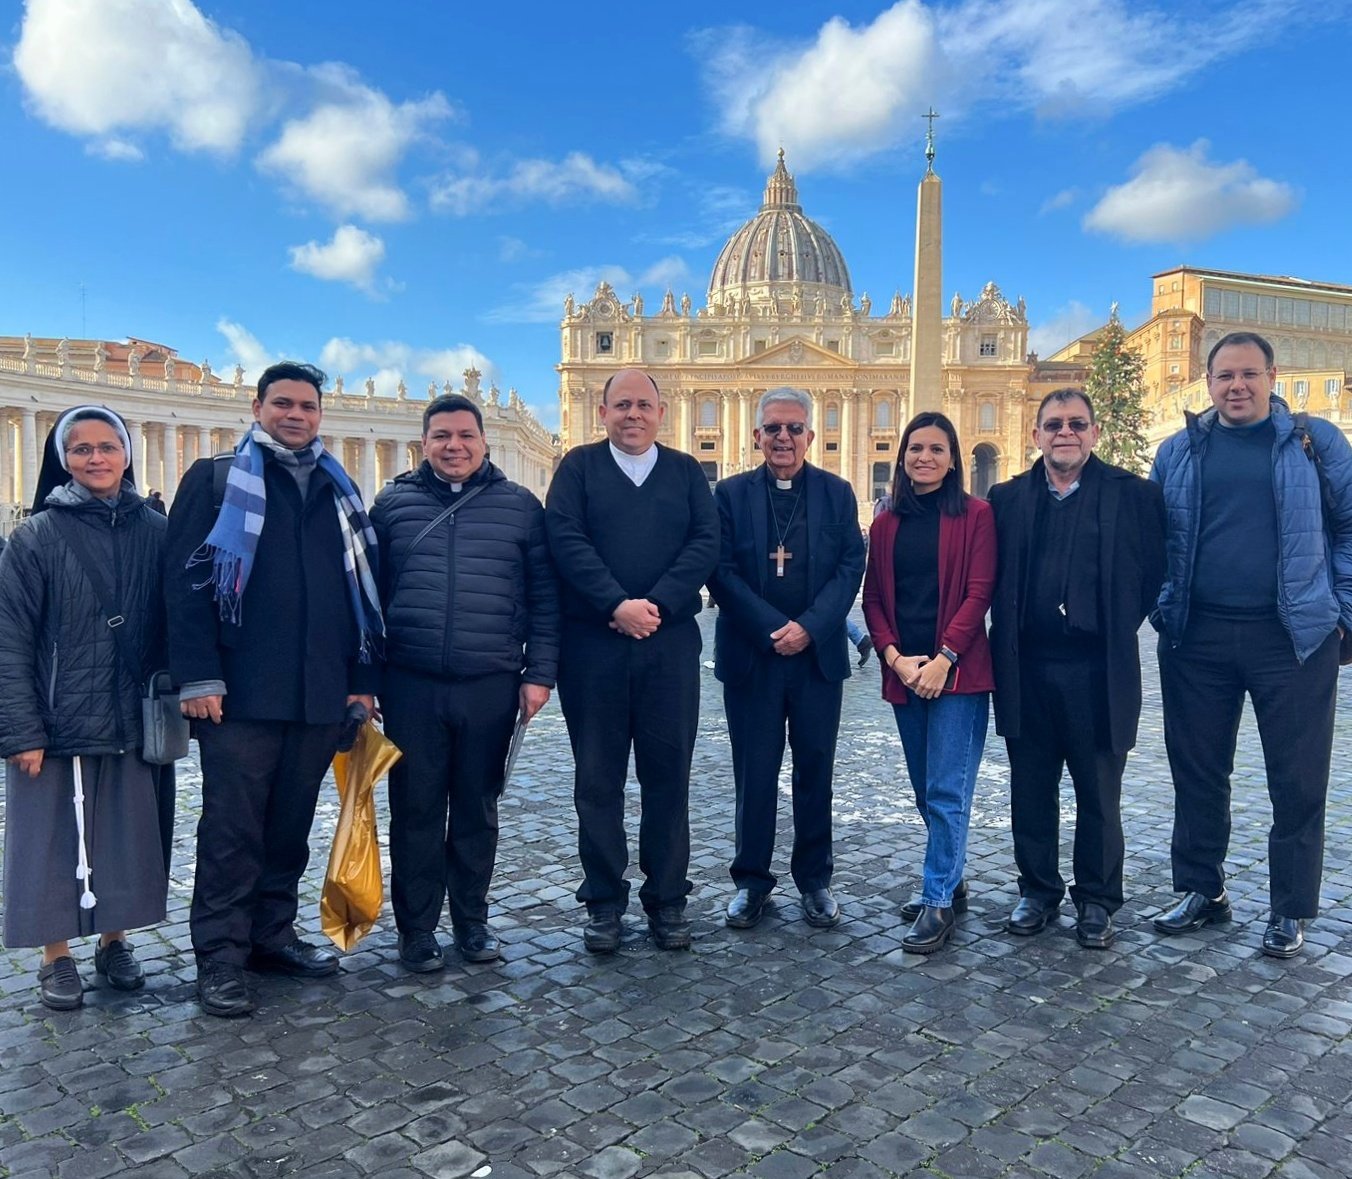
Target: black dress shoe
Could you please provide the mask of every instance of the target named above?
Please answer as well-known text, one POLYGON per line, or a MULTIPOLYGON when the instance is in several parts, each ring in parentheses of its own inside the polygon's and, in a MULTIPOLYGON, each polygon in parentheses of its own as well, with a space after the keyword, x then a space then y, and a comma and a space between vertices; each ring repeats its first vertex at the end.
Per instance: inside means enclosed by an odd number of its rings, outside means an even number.
POLYGON ((246 984, 243 968, 215 960, 199 963, 197 975, 197 992, 199 1004, 207 1014, 227 1018, 244 1016, 253 1011, 255 1006, 246 984))
POLYGON ((1022 936, 1031 936, 1041 931, 1059 916, 1060 901, 1050 902, 1032 897, 1022 897, 1008 918, 1005 927, 1008 932, 1022 936))
POLYGON ((1082 947, 1094 949, 1105 949, 1111 946, 1116 936, 1111 915, 1105 906, 1092 902, 1084 902, 1079 908, 1076 926, 1076 939, 1082 947))
POLYGON ((426 973, 439 971, 445 968, 444 952, 434 933, 425 931, 415 931, 399 935, 399 963, 406 969, 415 973, 426 973))
POLYGON ((929 954, 942 949, 954 930, 956 925, 954 909, 925 906, 909 931, 902 940, 903 951, 918 954, 929 954))
POLYGON ((145 981, 143 969, 133 955, 131 948, 124 940, 116 939, 105 945, 101 944, 96 948, 94 961, 96 972, 106 978, 112 988, 125 991, 133 991, 141 988, 145 981))
POLYGON ((856 646, 859 653, 858 666, 862 668, 867 663, 869 656, 874 648, 874 643, 869 635, 865 635, 856 646))
POLYGON ((83 984, 77 967, 70 956, 61 956, 41 966, 38 973, 39 995, 42 1004, 51 1010, 74 1010, 83 1004, 83 984))
MULTIPOLYGON (((952 908, 956 914, 965 914, 968 910, 969 894, 967 881, 964 879, 959 881, 952 898, 952 908)), ((900 917, 905 921, 913 923, 920 914, 924 906, 922 897, 920 893, 916 893, 911 900, 902 906, 899 911, 900 917)))
POLYGON ((1198 930, 1209 924, 1229 922, 1233 916, 1227 894, 1223 891, 1219 897, 1213 900, 1198 892, 1188 892, 1174 908, 1153 918, 1154 929, 1169 936, 1198 930))
POLYGON ((684 905, 670 905, 651 911, 648 915, 649 929, 654 942, 660 950, 681 950, 689 948, 692 940, 691 927, 685 916, 684 905))
POLYGON ((806 922, 815 927, 823 928, 835 926, 840 920, 839 906, 828 887, 802 892, 801 897, 802 908, 806 922))
POLYGON ((320 947, 297 939, 288 945, 277 949, 264 949, 256 946, 251 953, 248 963, 249 969, 261 973, 273 973, 305 978, 321 978, 336 974, 339 969, 339 960, 336 955, 320 947))
POLYGON ((591 953, 615 953, 619 948, 622 932, 621 918, 618 911, 608 909, 592 911, 583 930, 584 947, 591 953))
POLYGON ((464 925, 454 928, 454 939, 457 950, 466 961, 478 963, 494 961, 501 957, 500 941, 483 921, 464 922, 464 925))
POLYGON ((754 927, 762 919, 766 902, 769 894, 758 890, 744 888, 738 890, 734 897, 728 904, 726 914, 726 925, 731 928, 744 929, 754 927))
POLYGON ((1265 955, 1278 958, 1291 958, 1298 954, 1303 947, 1304 939, 1303 933, 1304 919, 1282 917, 1274 913, 1270 918, 1265 930, 1262 941, 1262 951, 1265 955))

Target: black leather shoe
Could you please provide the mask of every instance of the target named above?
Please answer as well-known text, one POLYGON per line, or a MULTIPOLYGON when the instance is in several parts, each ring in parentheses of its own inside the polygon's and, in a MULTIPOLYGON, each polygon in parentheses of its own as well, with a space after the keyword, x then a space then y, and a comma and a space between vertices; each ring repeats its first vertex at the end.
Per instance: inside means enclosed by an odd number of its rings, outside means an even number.
POLYGON ((804 917, 808 924, 820 928, 832 927, 840 921, 840 908, 828 887, 802 892, 801 900, 804 917))
POLYGON ((96 972, 106 978, 112 988, 125 991, 133 991, 141 988, 145 981, 143 969, 133 955, 131 948, 124 940, 116 939, 105 945, 101 944, 96 948, 94 961, 96 972))
POLYGON ((739 889, 727 907, 726 916, 726 925, 731 928, 744 929, 753 927, 760 922, 763 916, 768 893, 750 889, 739 889))
POLYGON ((1174 908, 1153 918, 1154 929, 1169 936, 1198 930, 1209 924, 1229 922, 1233 916, 1227 894, 1223 891, 1219 898, 1212 900, 1197 892, 1188 892, 1174 908))
POLYGON ((444 952, 434 933, 426 931, 414 931, 409 933, 399 935, 399 961, 404 968, 415 973, 426 973, 439 971, 445 968, 444 952))
POLYGON ((1304 939, 1303 933, 1304 919, 1282 917, 1274 913, 1270 918, 1265 930, 1262 941, 1262 951, 1265 955, 1278 958, 1291 958, 1298 954, 1303 947, 1304 939))
POLYGON ((1059 916, 1061 901, 1049 902, 1032 897, 1022 897, 1006 921, 1005 927, 1008 932, 1022 936, 1031 936, 1041 931, 1059 916))
POLYGON ((613 953, 618 950, 622 934, 622 926, 619 912, 612 910, 598 910, 590 913, 589 918, 583 930, 584 947, 591 953, 613 953))
POLYGON ((918 954, 929 954, 942 949, 954 930, 956 925, 954 909, 925 906, 909 931, 902 940, 903 951, 918 954))
POLYGON ((874 644, 870 636, 866 635, 857 643, 857 649, 859 653, 858 666, 862 668, 867 663, 868 659, 874 648, 874 644))
POLYGON ((247 964, 251 970, 261 973, 273 973, 306 978, 321 978, 336 974, 339 969, 339 961, 336 955, 322 948, 298 939, 286 946, 270 950, 254 947, 247 964))
POLYGON ((649 929, 654 942, 660 950, 681 950, 690 948, 692 938, 690 922, 686 919, 683 905, 670 905, 650 912, 648 916, 649 929))
MULTIPOLYGON (((965 914, 968 910, 969 894, 967 881, 964 879, 959 881, 952 898, 952 908, 956 914, 965 914)), ((921 894, 916 893, 911 900, 902 906, 899 911, 900 917, 905 921, 913 923, 920 914, 924 906, 921 894)))
POLYGON ((39 994, 42 1004, 51 1010, 74 1010, 83 1004, 83 984, 77 967, 70 956, 61 956, 41 966, 38 973, 39 994))
POLYGON ((466 961, 478 963, 494 961, 501 957, 500 941, 489 928, 485 921, 465 922, 454 930, 454 939, 457 950, 466 961))
POLYGON ((1079 908, 1076 926, 1076 939, 1082 947, 1094 949, 1105 949, 1111 946, 1116 936, 1111 915, 1105 906, 1092 902, 1084 902, 1079 908))
POLYGON ((252 1012, 255 1006, 247 985, 242 968, 218 960, 199 963, 197 977, 197 993, 199 1003, 205 1013, 215 1016, 229 1018, 244 1016, 252 1012))

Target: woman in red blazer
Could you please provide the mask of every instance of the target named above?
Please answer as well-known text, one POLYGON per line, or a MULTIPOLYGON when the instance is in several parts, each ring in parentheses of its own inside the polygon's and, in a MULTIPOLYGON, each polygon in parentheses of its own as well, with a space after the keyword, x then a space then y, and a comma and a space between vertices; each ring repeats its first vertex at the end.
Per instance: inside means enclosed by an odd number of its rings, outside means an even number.
POLYGON ((972 796, 987 730, 993 674, 985 623, 996 575, 995 528, 988 504, 964 492, 961 454, 954 426, 944 414, 928 412, 913 417, 901 436, 890 507, 872 522, 862 605, 870 634, 882 663, 882 696, 892 704, 909 774, 928 837, 920 894, 900 912, 914 923, 902 943, 906 951, 929 954, 943 947, 955 927, 955 913, 967 910, 967 891, 963 873, 972 796))

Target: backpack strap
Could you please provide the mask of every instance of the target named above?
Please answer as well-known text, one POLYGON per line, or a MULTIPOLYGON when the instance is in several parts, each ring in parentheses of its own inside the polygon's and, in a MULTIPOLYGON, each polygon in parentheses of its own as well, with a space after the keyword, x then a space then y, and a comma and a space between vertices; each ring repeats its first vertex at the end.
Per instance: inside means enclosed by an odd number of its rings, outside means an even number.
POLYGON ((59 509, 50 509, 54 525, 81 567, 104 614, 106 626, 111 630, 120 660, 137 684, 143 679, 143 661, 133 647, 131 639, 125 628, 125 617, 115 600, 110 586, 80 530, 81 526, 59 509))
POLYGON ((1306 456, 1314 465, 1320 489, 1321 503, 1326 526, 1337 505, 1323 465, 1322 459, 1310 428, 1310 420, 1307 412, 1301 411, 1292 415, 1293 431, 1300 439, 1303 450, 1306 456))
POLYGON ((218 514, 223 504, 229 473, 235 456, 233 451, 211 456, 213 460, 212 476, 213 508, 218 514))

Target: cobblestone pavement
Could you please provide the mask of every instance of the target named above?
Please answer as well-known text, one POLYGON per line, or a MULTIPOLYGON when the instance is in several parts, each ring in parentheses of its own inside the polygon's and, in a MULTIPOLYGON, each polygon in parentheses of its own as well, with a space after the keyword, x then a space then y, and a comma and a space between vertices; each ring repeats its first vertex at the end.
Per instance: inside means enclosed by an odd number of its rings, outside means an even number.
MULTIPOLYGON (((916 880, 924 842, 874 667, 848 682, 837 775, 835 884, 846 918, 834 931, 808 928, 790 887, 755 931, 725 929, 732 798, 720 690, 708 671, 692 792, 695 948, 689 953, 657 952, 633 912, 620 954, 591 958, 580 947, 570 756, 556 703, 533 726, 502 814, 502 852, 492 898, 505 961, 413 977, 396 967, 392 924, 384 921, 330 981, 257 980, 258 1014, 234 1023, 202 1016, 195 1005, 187 925, 197 793, 195 764, 183 765, 170 921, 133 939, 151 975, 147 989, 130 997, 99 986, 87 942, 76 951, 89 987, 83 1011, 53 1014, 36 1003, 34 952, 0 952, 0 1173, 12 1176, 493 1176, 765 1176, 1052 1176, 1331 1177, 1352 1175, 1352 862, 1352 803, 1345 758, 1352 739, 1352 680, 1344 679, 1323 899, 1303 956, 1284 964, 1257 953, 1266 913, 1266 799, 1258 740, 1247 719, 1237 760, 1230 874, 1236 922, 1176 940, 1155 937, 1148 918, 1167 903, 1171 798, 1151 655, 1141 744, 1127 768, 1128 897, 1116 946, 1104 953, 1078 949, 1069 917, 1037 938, 1013 939, 999 928, 1016 897, 1007 818, 1007 766, 992 732, 977 788, 968 871, 974 898, 953 945, 928 960, 901 953, 898 911, 916 880)), ((317 931, 317 891, 327 855, 321 850, 306 877, 303 919, 317 931)), ((315 846, 324 847, 337 810, 327 793, 315 846)))

